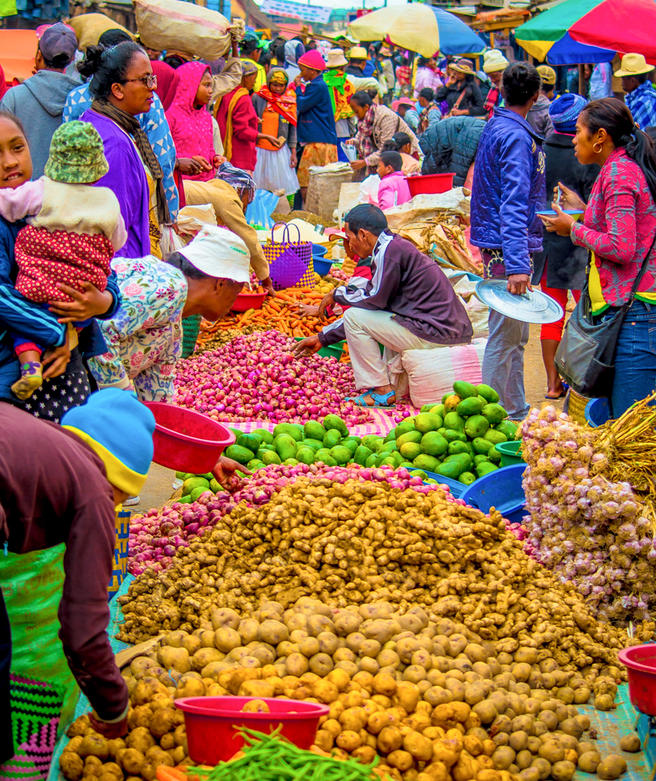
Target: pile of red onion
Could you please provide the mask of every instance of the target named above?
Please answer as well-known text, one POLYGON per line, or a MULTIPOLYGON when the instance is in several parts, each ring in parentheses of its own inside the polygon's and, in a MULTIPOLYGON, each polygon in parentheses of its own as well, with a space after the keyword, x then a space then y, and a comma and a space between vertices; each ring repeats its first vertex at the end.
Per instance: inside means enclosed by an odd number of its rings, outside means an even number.
POLYGON ((355 394, 353 375, 350 365, 316 355, 296 358, 291 353, 295 340, 276 331, 265 331, 239 337, 218 349, 195 355, 177 364, 175 404, 195 410, 222 421, 261 419, 276 422, 304 422, 311 418, 319 418, 331 413, 340 415, 349 426, 370 422, 371 418, 366 410, 343 400, 355 394))
MULTIPOLYGON (((387 482, 394 488, 405 490, 410 488, 423 494, 439 487, 433 484, 424 484, 420 478, 411 476, 405 468, 394 470, 390 467, 364 468, 354 465, 346 467, 332 467, 321 464, 306 465, 301 463, 293 466, 272 465, 257 471, 235 493, 221 492, 215 495, 208 491, 192 504, 173 503, 160 509, 152 509, 142 516, 132 518, 130 525, 129 556, 129 571, 136 575, 151 567, 160 572, 168 567, 178 547, 187 547, 191 540, 216 524, 220 518, 229 513, 239 502, 244 501, 251 505, 260 505, 268 502, 272 495, 301 476, 314 476, 342 483, 349 479, 357 479, 363 481, 387 482)), ((451 498, 457 504, 464 504, 462 500, 451 498)), ((441 486, 449 494, 448 487, 441 486)))

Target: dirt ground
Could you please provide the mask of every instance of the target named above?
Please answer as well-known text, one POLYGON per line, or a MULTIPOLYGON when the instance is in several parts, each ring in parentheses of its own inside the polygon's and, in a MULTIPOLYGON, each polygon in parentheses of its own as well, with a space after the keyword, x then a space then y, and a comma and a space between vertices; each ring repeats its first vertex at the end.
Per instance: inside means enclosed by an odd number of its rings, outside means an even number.
MULTIPOLYGON (((546 379, 542 362, 539 335, 539 326, 532 326, 529 342, 527 346, 525 362, 525 383, 528 402, 532 405, 539 406, 545 402, 544 397, 546 390, 546 379)), ((150 471, 145 485, 140 495, 141 499, 140 504, 132 508, 133 512, 143 512, 152 507, 159 507, 171 497, 173 489, 174 472, 163 467, 154 464, 150 471)), ((562 409, 562 400, 554 403, 562 409)))

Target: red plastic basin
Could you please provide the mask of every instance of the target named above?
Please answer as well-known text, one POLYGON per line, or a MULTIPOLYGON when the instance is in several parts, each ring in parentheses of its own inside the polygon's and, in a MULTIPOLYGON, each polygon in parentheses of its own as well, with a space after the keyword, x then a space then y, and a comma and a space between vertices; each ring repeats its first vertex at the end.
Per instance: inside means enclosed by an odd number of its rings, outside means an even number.
POLYGON ((264 300, 266 296, 266 292, 262 293, 242 292, 237 297, 231 308, 232 311, 239 312, 243 312, 252 309, 258 309, 262 307, 264 300))
POLYGON ((628 675, 629 696, 632 704, 636 709, 647 715, 656 716, 656 644, 652 643, 629 647, 620 651, 618 655, 621 662, 627 667, 628 675))
POLYGON ((235 435, 230 429, 200 413, 163 402, 143 402, 153 413, 156 423, 155 432, 153 437, 154 451, 153 461, 168 468, 178 471, 200 474, 211 471, 224 449, 235 442, 235 435))
POLYGON ((453 186, 454 173, 442 173, 438 174, 424 175, 405 176, 412 197, 421 194, 437 194, 449 191, 453 186))
POLYGON ((260 698, 270 706, 270 713, 242 713, 241 709, 249 701, 259 698, 231 696, 177 698, 175 705, 184 712, 186 731, 190 758, 197 764, 215 765, 219 762, 229 760, 245 743, 238 731, 242 726, 268 734, 281 726, 281 735, 301 749, 309 749, 313 743, 316 735, 319 719, 329 713, 329 706, 310 702, 274 698, 260 698))

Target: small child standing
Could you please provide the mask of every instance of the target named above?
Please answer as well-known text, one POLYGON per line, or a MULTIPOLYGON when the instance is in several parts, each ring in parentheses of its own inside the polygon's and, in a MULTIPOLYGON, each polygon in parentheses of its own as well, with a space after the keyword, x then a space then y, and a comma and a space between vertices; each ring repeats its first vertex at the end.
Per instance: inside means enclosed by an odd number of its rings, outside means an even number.
POLYGON ((401 205, 411 200, 409 188, 402 170, 403 160, 399 152, 393 151, 383 151, 377 167, 377 173, 381 180, 378 192, 378 206, 383 210, 401 205))
MULTIPOLYGON (((44 307, 54 301, 72 301, 60 288, 61 282, 84 293, 83 283, 92 283, 99 291, 104 291, 111 271, 110 262, 116 252, 125 243, 127 236, 117 197, 108 188, 90 186, 106 174, 109 169, 100 136, 91 124, 72 120, 60 126, 54 133, 43 177, 36 181, 27 182, 14 189, 0 189, 0 215, 12 222, 27 218, 28 225, 19 231, 15 245, 15 254, 18 271, 15 288, 27 299, 44 307)), ((15 336, 14 348, 21 364, 21 376, 12 386, 13 393, 20 399, 28 399, 42 383, 41 346, 15 336)), ((83 327, 86 323, 78 323, 75 328, 83 327)))

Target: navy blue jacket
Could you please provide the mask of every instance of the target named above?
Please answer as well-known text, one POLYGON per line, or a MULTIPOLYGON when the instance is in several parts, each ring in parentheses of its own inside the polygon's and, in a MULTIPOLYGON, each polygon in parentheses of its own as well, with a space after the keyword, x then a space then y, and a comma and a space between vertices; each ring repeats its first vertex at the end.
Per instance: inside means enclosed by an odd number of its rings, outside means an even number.
POLYGON ((322 143, 337 145, 337 139, 334 114, 328 88, 321 74, 305 85, 304 92, 300 86, 296 86, 297 104, 297 136, 299 144, 322 143))
MULTIPOLYGON (((17 270, 14 253, 14 246, 17 233, 24 226, 23 222, 10 223, 0 217, 0 399, 8 399, 15 402, 16 398, 11 392, 10 387, 20 376, 20 366, 14 351, 13 336, 20 336, 45 348, 59 346, 63 343, 66 326, 59 323, 55 315, 28 300, 14 288, 17 270)), ((80 334, 80 349, 86 358, 106 352, 106 346, 98 325, 93 321, 80 334)), ((113 317, 120 304, 120 293, 114 271, 108 279, 107 289, 112 293, 114 303, 102 319, 113 317)))
POLYGON ((493 117, 487 124, 480 138, 475 162, 471 206, 471 243, 479 247, 502 250, 506 274, 531 274, 530 254, 542 249, 543 226, 536 213, 546 202, 545 177, 545 158, 542 148, 542 138, 536 134, 526 120, 507 108, 496 108, 493 117))

